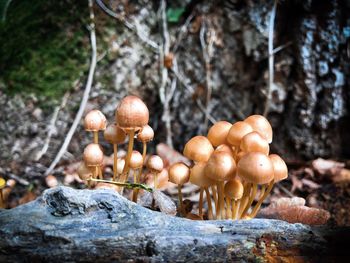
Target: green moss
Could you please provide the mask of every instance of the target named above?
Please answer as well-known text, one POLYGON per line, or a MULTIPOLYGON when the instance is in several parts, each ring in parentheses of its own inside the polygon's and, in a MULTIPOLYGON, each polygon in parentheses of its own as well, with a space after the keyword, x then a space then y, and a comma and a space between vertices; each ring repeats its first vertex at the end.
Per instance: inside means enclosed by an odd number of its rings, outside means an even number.
POLYGON ((88 38, 89 34, 86 28, 88 15, 87 1, 75 1, 71 0, 55 1, 38 0, 34 1, 26 0, 13 0, 9 6, 6 15, 6 20, 0 24, 0 35, 2 39, 0 43, 0 79, 4 85, 5 92, 11 94, 20 92, 24 94, 33 93, 42 98, 56 99, 60 97, 68 90, 72 88, 72 84, 88 67, 90 47, 88 38))

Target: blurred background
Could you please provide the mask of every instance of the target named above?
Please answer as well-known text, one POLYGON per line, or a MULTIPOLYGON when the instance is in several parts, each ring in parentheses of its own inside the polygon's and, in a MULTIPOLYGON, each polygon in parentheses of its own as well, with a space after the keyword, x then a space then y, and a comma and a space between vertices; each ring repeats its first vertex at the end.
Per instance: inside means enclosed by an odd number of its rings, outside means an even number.
MULTIPOLYGON (((182 153, 185 142, 195 135, 206 134, 211 124, 218 120, 239 121, 252 114, 265 114, 274 128, 274 140, 271 147, 271 152, 280 154, 290 167, 290 179, 274 189, 276 196, 300 196, 306 198, 308 205, 328 209, 335 224, 350 224, 350 196, 350 161, 349 77, 350 55, 350 1, 287 0, 283 1, 207 1, 203 0, 163 1, 93 1, 93 7, 89 9, 89 1, 1 0, 0 5, 0 148, 0 176, 17 181, 16 189, 10 195, 9 208, 37 197, 47 185, 44 175, 63 143, 81 104, 91 66, 94 44, 90 37, 96 33, 96 69, 92 72, 94 77, 84 113, 92 109, 100 109, 112 123, 115 109, 120 99, 129 94, 140 96, 150 109, 150 124, 155 131, 155 139, 150 146, 150 152, 156 152, 159 145, 164 148, 164 144, 182 153)), ((52 173, 60 184, 74 184, 65 177, 73 173, 85 147, 91 140, 91 136, 85 132, 81 120, 67 150, 52 173)), ((107 155, 112 154, 112 148, 106 143, 101 143, 107 155)))

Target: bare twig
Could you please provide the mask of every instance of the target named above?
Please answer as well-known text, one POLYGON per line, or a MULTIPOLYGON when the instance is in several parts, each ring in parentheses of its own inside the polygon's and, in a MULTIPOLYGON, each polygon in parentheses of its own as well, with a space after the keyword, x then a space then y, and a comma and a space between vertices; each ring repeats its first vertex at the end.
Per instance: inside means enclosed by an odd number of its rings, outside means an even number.
POLYGON ((140 28, 137 23, 135 24, 134 24, 130 22, 124 17, 116 13, 111 10, 104 4, 102 0, 95 0, 98 6, 108 15, 114 18, 123 23, 125 27, 134 32, 140 39, 142 41, 152 48, 153 51, 158 52, 159 47, 157 43, 148 38, 146 34, 140 28))
POLYGON ((207 31, 206 22, 207 21, 203 20, 201 25, 200 34, 200 41, 202 49, 203 57, 205 62, 206 82, 207 91, 206 102, 206 111, 204 125, 204 130, 206 130, 208 126, 208 122, 210 111, 210 103, 212 92, 211 70, 211 61, 213 53, 213 45, 215 36, 215 32, 212 28, 207 31), (207 44, 206 37, 207 36, 208 42, 207 44))
POLYGON ((71 127, 67 135, 63 144, 55 158, 48 169, 46 170, 45 175, 47 175, 51 173, 65 152, 71 140, 80 121, 82 117, 85 107, 87 103, 92 85, 95 70, 97 61, 96 35, 95 32, 94 14, 93 7, 93 1, 89 0, 90 20, 90 38, 92 51, 91 56, 91 60, 88 77, 87 83, 84 92, 82 100, 78 111, 71 127))
POLYGON ((266 100, 263 115, 266 117, 268 113, 270 105, 271 93, 272 88, 274 80, 274 51, 273 47, 274 33, 274 25, 276 13, 277 5, 277 0, 275 0, 274 3, 271 13, 270 19, 269 22, 268 45, 269 63, 269 74, 268 85, 266 93, 266 100))
POLYGON ((49 125, 48 128, 48 132, 47 136, 45 140, 45 143, 42 149, 36 154, 35 161, 39 161, 42 157, 44 155, 45 155, 48 149, 51 138, 55 128, 55 124, 58 117, 59 111, 63 108, 64 108, 66 104, 70 94, 69 92, 66 92, 64 96, 60 105, 56 107, 55 108, 54 112, 49 125))
POLYGON ((190 23, 194 16, 194 13, 193 13, 189 16, 188 16, 185 22, 181 27, 179 31, 179 33, 177 37, 176 36, 176 41, 172 52, 175 53, 180 45, 185 35, 188 31, 188 28, 190 23))
POLYGON ((124 182, 118 182, 109 180, 105 180, 101 179, 89 178, 91 179, 87 179, 87 181, 91 181, 105 183, 113 184, 115 185, 122 186, 128 189, 141 189, 145 190, 149 192, 153 192, 153 188, 150 187, 144 184, 134 183, 124 182))
POLYGON ((7 175, 12 179, 16 180, 19 184, 26 186, 30 185, 30 182, 23 178, 12 173, 8 173, 7 175))

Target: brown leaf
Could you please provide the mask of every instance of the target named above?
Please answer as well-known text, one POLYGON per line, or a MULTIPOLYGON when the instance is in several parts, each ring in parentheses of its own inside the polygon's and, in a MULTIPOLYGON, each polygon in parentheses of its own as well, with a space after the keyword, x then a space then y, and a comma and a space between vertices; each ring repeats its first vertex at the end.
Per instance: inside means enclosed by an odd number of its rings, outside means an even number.
POLYGON ((22 198, 20 198, 18 202, 19 202, 19 205, 21 205, 29 202, 35 200, 37 196, 32 191, 28 191, 22 198))
POLYGON ((273 202, 267 207, 261 210, 259 214, 260 217, 283 220, 292 223, 301 223, 311 225, 320 225, 324 224, 328 221, 330 217, 330 213, 325 210, 316 208, 312 208, 305 206, 305 199, 297 197, 291 198, 281 198, 277 201, 273 202))
POLYGON ((157 145, 156 149, 157 155, 158 155, 163 159, 164 163, 164 167, 167 167, 177 162, 184 162, 189 165, 190 163, 190 161, 184 156, 183 155, 167 145, 163 143, 161 143, 157 145))
POLYGON ((341 170, 346 165, 343 163, 337 162, 333 160, 327 160, 320 158, 318 158, 312 162, 312 168, 316 171, 321 175, 332 174, 332 175, 339 170, 341 170))
POLYGON ((342 183, 349 182, 350 182, 350 170, 348 169, 341 169, 332 179, 334 182, 339 183, 344 182, 342 183))
POLYGON ((316 183, 311 180, 303 178, 301 181, 303 185, 304 185, 312 189, 317 189, 321 187, 320 185, 316 183))

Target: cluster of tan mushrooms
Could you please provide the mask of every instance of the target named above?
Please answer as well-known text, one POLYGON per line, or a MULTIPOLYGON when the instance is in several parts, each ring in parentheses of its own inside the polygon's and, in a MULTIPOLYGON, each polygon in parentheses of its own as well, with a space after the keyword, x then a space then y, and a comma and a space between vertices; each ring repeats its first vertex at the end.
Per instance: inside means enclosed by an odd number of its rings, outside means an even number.
MULTIPOLYGON (((81 179, 87 181, 90 187, 100 188, 115 185, 117 191, 122 192, 125 187, 133 188, 133 202, 137 201, 139 189, 153 190, 140 183, 147 150, 147 143, 154 139, 154 130, 148 125, 149 117, 149 112, 147 107, 141 99, 135 96, 127 96, 121 101, 116 110, 115 115, 115 123, 107 125, 106 117, 99 110, 91 110, 85 117, 84 122, 85 130, 93 133, 93 143, 86 146, 83 155, 84 160, 77 171, 81 179), (98 135, 99 131, 103 131, 104 139, 113 145, 114 152, 113 159, 113 177, 109 180, 105 179, 102 170, 104 154, 98 140, 98 135), (118 150, 118 145, 124 143, 127 137, 129 138, 127 152, 125 158, 118 158, 117 154, 118 150), (142 154, 134 149, 134 141, 135 139, 143 144, 143 150, 142 154), (132 172, 133 176, 133 183, 128 183, 127 181, 132 172)), ((147 167, 154 177, 154 188, 157 188, 157 174, 163 170, 163 161, 158 155, 152 155, 147 160, 147 167)))
POLYGON ((203 196, 205 191, 207 202, 209 219, 247 219, 255 217, 262 203, 271 191, 274 184, 288 177, 288 169, 281 157, 275 154, 269 154, 270 149, 269 145, 272 141, 272 127, 265 117, 258 115, 252 115, 244 120, 232 124, 226 121, 219 121, 210 128, 207 136, 195 136, 186 143, 183 153, 186 157, 193 161, 193 165, 189 167, 183 163, 176 163, 169 168, 169 180, 178 185, 180 206, 182 206, 181 186, 189 181, 189 182, 200 187, 199 208, 198 215, 190 214, 184 215, 191 218, 203 219, 203 196), (256 196, 259 200, 253 205, 256 196), (259 196, 256 195, 260 186, 259 196), (215 206, 215 211, 212 204, 212 199, 215 206))

